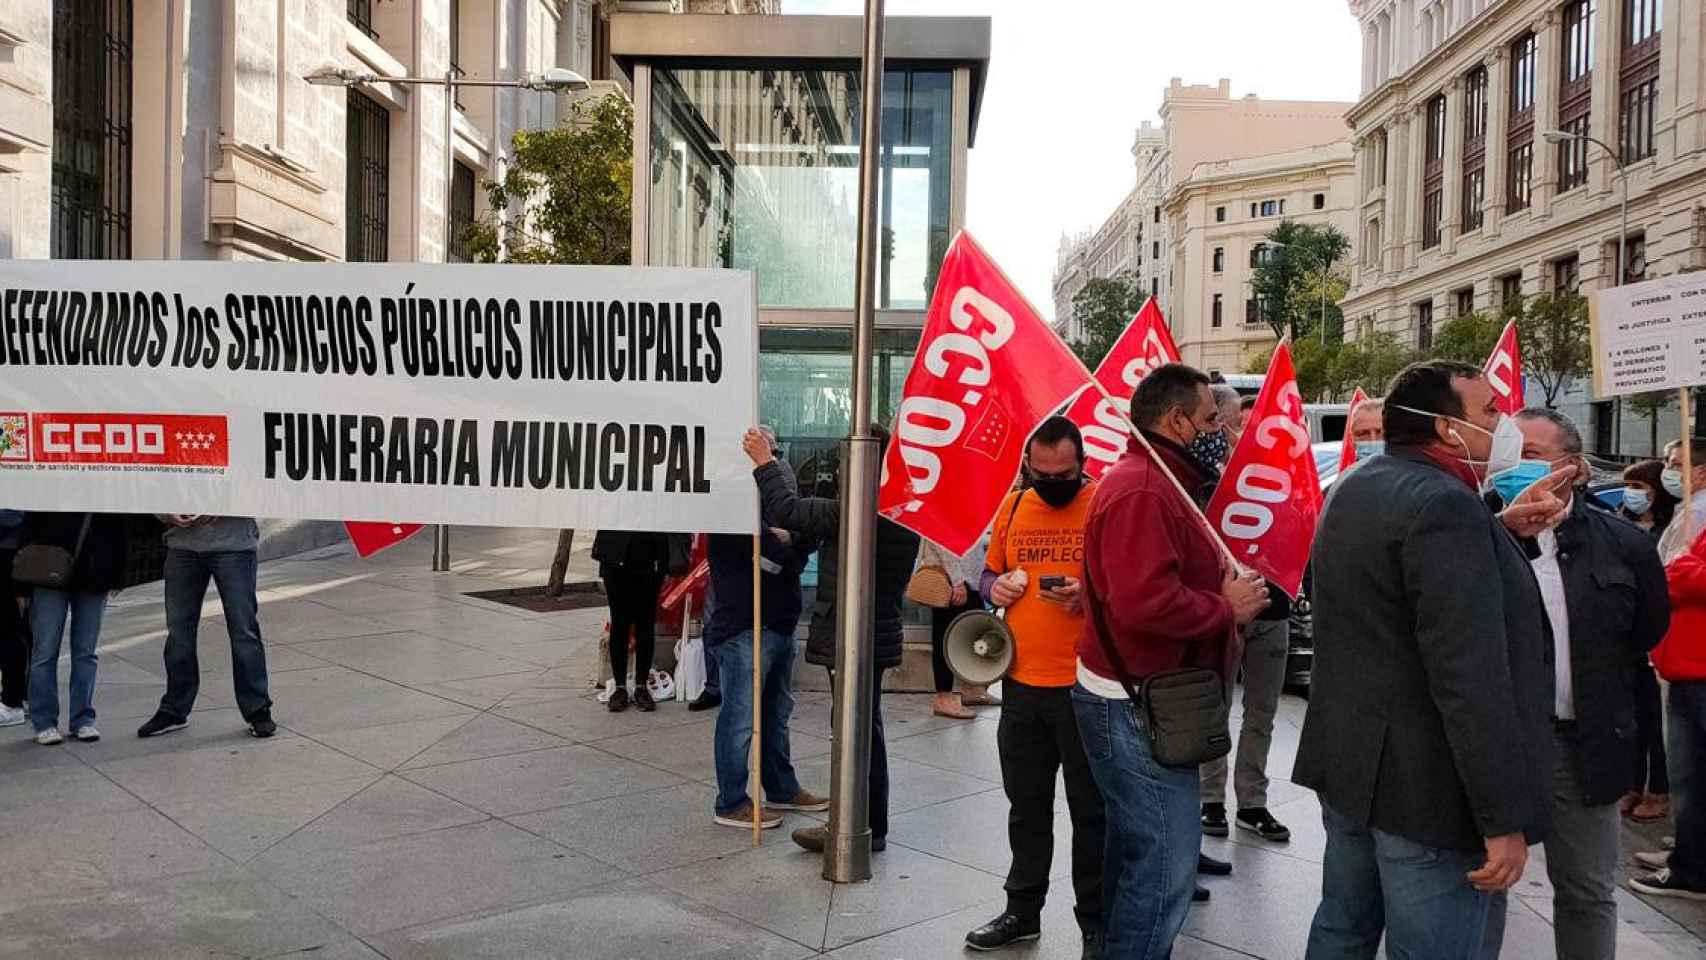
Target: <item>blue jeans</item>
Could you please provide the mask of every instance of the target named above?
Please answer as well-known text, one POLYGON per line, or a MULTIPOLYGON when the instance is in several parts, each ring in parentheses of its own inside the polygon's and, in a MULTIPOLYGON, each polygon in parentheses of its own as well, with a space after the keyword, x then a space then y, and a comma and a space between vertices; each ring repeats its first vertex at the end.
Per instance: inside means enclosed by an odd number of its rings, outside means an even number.
POLYGON ((1359 825, 1323 804, 1323 818, 1327 833, 1322 899, 1314 918, 1306 953, 1306 960, 1373 960, 1384 932, 1388 960, 1469 960, 1481 954, 1492 896, 1474 890, 1465 875, 1485 864, 1484 854, 1428 847, 1384 831, 1359 825))
POLYGON ((164 651, 167 686, 159 711, 177 722, 188 719, 198 692, 200 675, 197 651, 199 623, 210 578, 218 588, 231 646, 235 698, 245 721, 271 715, 264 647, 258 623, 257 556, 255 550, 205 553, 169 549, 165 564, 165 604, 168 635, 164 651))
POLYGON ((1201 830, 1199 802, 1200 782, 1197 767, 1179 768, 1164 766, 1153 758, 1148 738, 1137 712, 1124 700, 1106 700, 1077 685, 1070 692, 1079 732, 1105 811, 1103 880, 1104 956, 1114 960, 1167 960, 1187 917, 1194 887, 1201 830))
MULTIPOLYGON (((715 810, 718 815, 729 814, 748 802, 749 762, 753 729, 752 704, 753 637, 749 629, 720 642, 711 650, 731 681, 724 691, 713 737, 718 789, 715 810)), ((791 637, 766 629, 762 634, 761 777, 766 796, 791 800, 801 789, 791 761, 789 725, 795 701, 791 683, 795 647, 791 637)))
POLYGON ((1667 711, 1668 754, 1676 829, 1676 847, 1668 863, 1674 881, 1691 889, 1706 889, 1706 794, 1706 770, 1701 769, 1706 760, 1706 681, 1678 681, 1670 684, 1667 711))
POLYGON ((58 726, 57 665, 68 618, 71 639, 70 706, 70 729, 94 723, 97 715, 92 702, 96 681, 98 658, 96 651, 107 596, 105 592, 69 592, 37 587, 32 593, 29 614, 33 645, 30 661, 27 699, 32 726, 38 733, 58 726))

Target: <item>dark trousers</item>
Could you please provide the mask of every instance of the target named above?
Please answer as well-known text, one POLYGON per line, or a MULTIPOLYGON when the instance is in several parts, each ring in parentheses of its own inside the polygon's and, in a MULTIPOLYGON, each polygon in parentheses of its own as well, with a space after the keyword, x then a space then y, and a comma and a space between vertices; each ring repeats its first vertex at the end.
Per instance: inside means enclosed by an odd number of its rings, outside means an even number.
POLYGON ((14 552, 0 550, 0 704, 16 709, 26 700, 29 641, 17 605, 14 586, 10 576, 14 552))
POLYGON ((1690 888, 1706 888, 1706 681, 1672 681, 1669 690, 1667 721, 1672 772, 1674 780, 1673 801, 1676 845, 1668 864, 1674 881, 1690 888))
POLYGON ((626 570, 607 566, 603 575, 611 621, 609 653, 614 678, 619 687, 627 687, 628 649, 627 641, 631 631, 634 638, 635 687, 642 688, 646 685, 653 662, 655 646, 655 620, 663 576, 653 571, 626 570))
POLYGON ((997 734, 1003 786, 1010 803, 1009 840, 1013 858, 1005 886, 1010 911, 1033 919, 1041 915, 1052 869, 1055 775, 1062 767, 1072 826, 1072 874, 1079 924, 1087 931, 1098 931, 1101 925, 1105 821, 1104 806, 1080 738, 1069 688, 1031 687, 1008 678, 1003 684, 1003 701, 997 734))
POLYGON ((937 693, 951 692, 954 688, 956 678, 948 666, 945 655, 944 642, 947 631, 953 620, 965 612, 982 609, 982 603, 974 594, 969 592, 966 603, 945 608, 933 608, 931 612, 932 642, 932 661, 934 688, 937 693))
POLYGON ((1635 756, 1635 771, 1631 789, 1659 795, 1669 794, 1670 788, 1665 750, 1663 714, 1659 684, 1654 670, 1644 656, 1634 672, 1634 699, 1638 746, 1635 756))
POLYGON ((269 696, 265 652, 258 622, 257 554, 254 550, 205 553, 168 549, 165 567, 165 605, 168 634, 163 655, 168 685, 159 707, 161 713, 175 720, 187 720, 199 691, 200 670, 197 651, 199 626, 208 585, 211 580, 219 592, 231 649, 234 695, 242 716, 249 721, 269 716, 272 704, 269 696))

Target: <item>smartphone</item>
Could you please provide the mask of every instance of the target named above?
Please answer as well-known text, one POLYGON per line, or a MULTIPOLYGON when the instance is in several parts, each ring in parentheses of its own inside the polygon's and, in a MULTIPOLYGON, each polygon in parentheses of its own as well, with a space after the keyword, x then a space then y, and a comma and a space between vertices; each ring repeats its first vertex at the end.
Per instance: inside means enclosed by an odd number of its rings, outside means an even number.
POLYGON ((1067 583, 1067 578, 1063 576, 1044 576, 1039 579, 1039 589, 1044 591, 1063 589, 1067 583))

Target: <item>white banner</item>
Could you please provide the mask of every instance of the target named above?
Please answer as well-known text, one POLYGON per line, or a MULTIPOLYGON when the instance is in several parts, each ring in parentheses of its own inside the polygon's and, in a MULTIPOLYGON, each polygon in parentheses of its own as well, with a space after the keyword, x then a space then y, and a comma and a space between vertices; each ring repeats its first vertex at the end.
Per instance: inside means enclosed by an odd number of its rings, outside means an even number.
POLYGON ((758 528, 755 492, 740 435, 758 419, 756 288, 751 273, 708 269, 419 264, 297 264, 172 261, 0 261, 0 506, 23 509, 199 514, 561 528, 750 533, 758 528))
POLYGON ((1590 305, 1595 393, 1598 398, 1674 389, 1706 383, 1706 274, 1692 273, 1594 291, 1590 305))

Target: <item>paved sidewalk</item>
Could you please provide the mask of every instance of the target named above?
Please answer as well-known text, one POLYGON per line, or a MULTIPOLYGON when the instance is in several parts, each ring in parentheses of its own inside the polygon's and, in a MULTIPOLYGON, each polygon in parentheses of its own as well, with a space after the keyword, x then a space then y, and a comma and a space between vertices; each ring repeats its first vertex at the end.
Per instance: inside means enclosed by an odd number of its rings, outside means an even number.
MULTIPOLYGON (((998 912, 1008 859, 992 710, 970 723, 931 717, 927 696, 886 696, 893 788, 893 833, 871 884, 835 887, 819 879, 819 863, 786 840, 796 816, 754 851, 748 833, 713 825, 712 717, 666 703, 657 713, 610 715, 592 697, 602 610, 540 616, 462 596, 467 591, 539 583, 556 539, 550 531, 456 531, 453 574, 429 573, 427 536, 366 562, 340 547, 264 565, 262 618, 280 734, 270 742, 249 739, 231 698, 228 647, 216 597, 210 597, 200 645, 204 683, 190 729, 152 741, 133 737, 163 691, 160 585, 127 592, 108 611, 96 700, 104 741, 37 748, 22 727, 0 732, 0 957, 507 958, 719 958, 911 960, 961 956, 964 932, 998 912)), ((1295 830, 1289 847, 1238 837, 1208 847, 1237 864, 1234 878, 1210 881, 1214 902, 1194 910, 1175 956, 1195 960, 1247 957, 1300 958, 1318 891, 1323 835, 1313 794, 1276 779, 1273 810, 1295 830)), ((1677 922, 1620 892, 1623 959, 1706 955, 1700 940, 1677 922)), ((1550 891, 1538 862, 1513 899, 1506 958, 1551 958, 1550 891)), ((1057 829, 1057 895, 1046 912, 1044 940, 1000 957, 1075 959, 1063 793, 1057 829)), ((809 789, 828 791, 828 695, 801 694, 793 726, 794 755, 809 789)), ((1275 741, 1274 772, 1288 774, 1304 703, 1287 697, 1275 741)), ((1702 912, 1664 905, 1700 930, 1702 912)), ((582 545, 574 575, 591 577, 582 545)))

